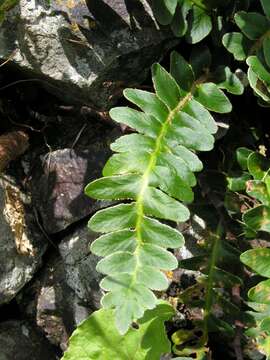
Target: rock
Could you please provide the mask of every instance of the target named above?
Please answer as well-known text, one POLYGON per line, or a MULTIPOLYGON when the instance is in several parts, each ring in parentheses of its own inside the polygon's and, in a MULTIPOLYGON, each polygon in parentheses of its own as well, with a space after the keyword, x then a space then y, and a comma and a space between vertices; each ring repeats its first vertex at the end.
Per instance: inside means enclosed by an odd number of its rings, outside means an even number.
POLYGON ((80 229, 76 230, 73 234, 66 237, 59 246, 60 254, 53 254, 50 258, 43 271, 21 296, 17 298, 20 308, 26 318, 30 319, 42 332, 53 345, 58 346, 64 351, 67 349, 67 343, 69 337, 79 323, 86 319, 91 312, 99 308, 99 303, 101 296, 101 292, 98 285, 100 276, 95 269, 97 258, 89 253, 89 243, 96 238, 96 234, 87 231, 85 223, 80 229))
POLYGON ((121 95, 121 89, 138 84, 145 79, 148 70, 152 63, 160 58, 165 51, 176 43, 170 32, 161 31, 154 19, 147 0, 73 0, 68 1, 58 0, 20 0, 18 5, 8 13, 6 19, 0 29, 0 56, 3 60, 8 58, 21 69, 32 77, 42 80, 45 87, 63 100, 80 103, 91 104, 103 109, 108 108, 115 99, 121 95))
POLYGON ((102 277, 95 269, 99 258, 90 252, 89 246, 99 235, 87 228, 87 223, 79 227, 75 232, 63 239, 59 245, 59 251, 64 263, 67 284, 72 288, 79 297, 90 305, 92 309, 98 309, 101 296, 101 291, 99 287, 99 283, 102 277))
POLYGON ((72 149, 68 148, 54 151, 41 157, 39 164, 33 173, 33 177, 31 183, 31 190, 34 204, 40 214, 44 228, 49 233, 55 233, 63 230, 73 223, 88 216, 101 207, 108 205, 108 202, 102 202, 91 199, 84 194, 84 187, 91 181, 101 176, 101 170, 110 154, 109 144, 118 133, 104 133, 103 138, 98 138, 86 147, 78 149, 72 149))
POLYGON ((0 322, 0 347, 1 351, 0 358, 2 360, 56 360, 57 358, 55 353, 53 349, 47 340, 40 335, 38 331, 27 323, 22 321, 14 321, 0 322))
POLYGON ((1 230, 0 237, 0 305, 9 302, 23 287, 28 281, 32 279, 33 275, 40 265, 42 257, 47 247, 47 242, 40 232, 35 222, 35 218, 30 209, 30 198, 21 192, 8 177, 1 177, 0 184, 0 226, 1 230))

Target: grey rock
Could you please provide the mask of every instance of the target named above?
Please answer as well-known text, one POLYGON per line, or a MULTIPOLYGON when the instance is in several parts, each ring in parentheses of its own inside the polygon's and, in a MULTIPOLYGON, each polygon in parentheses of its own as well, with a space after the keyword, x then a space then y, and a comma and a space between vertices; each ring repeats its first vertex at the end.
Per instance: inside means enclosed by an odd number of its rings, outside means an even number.
POLYGON ((67 284, 74 290, 78 297, 87 302, 88 302, 91 308, 98 308, 101 296, 102 295, 99 287, 99 283, 102 276, 95 270, 99 258, 90 252, 89 246, 98 236, 98 234, 93 232, 87 228, 86 223, 72 234, 64 238, 59 245, 59 251, 64 263, 67 284))
POLYGON ((63 352, 67 349, 68 339, 71 334, 79 323, 88 317, 93 310, 88 303, 81 300, 67 284, 64 264, 60 256, 53 254, 50 258, 42 272, 35 280, 17 299, 20 308, 25 317, 35 324, 52 345, 60 347, 63 352))
POLYGON ((16 296, 16 295, 32 277, 41 264, 42 257, 47 247, 46 239, 42 236, 35 222, 35 218, 30 208, 30 198, 21 192, 7 176, 4 181, 3 176, 0 180, 0 226, 1 230, 0 237, 0 304, 6 303, 16 296))
POLYGON ((115 135, 109 134, 103 135, 103 138, 96 140, 85 148, 75 149, 68 148, 54 151, 42 157, 39 161, 39 165, 33 173, 33 177, 31 183, 31 190, 33 198, 33 202, 40 214, 44 228, 49 233, 56 233, 66 228, 73 223, 91 214, 95 211, 104 206, 108 205, 108 202, 97 201, 90 198, 84 194, 84 187, 91 181, 101 176, 101 170, 110 154, 109 143, 113 141, 115 135))
POLYGON ((37 330, 25 322, 19 321, 8 321, 6 322, 0 323, 0 360, 56 360, 57 358, 52 348, 47 340, 41 336, 37 330))
POLYGON ((147 0, 73 0, 68 1, 50 0, 20 0, 18 5, 8 13, 7 17, 0 30, 0 58, 7 59, 12 53, 11 61, 31 76, 41 80, 46 87, 64 100, 88 104, 93 104, 101 108, 108 108, 121 94, 121 89, 128 86, 133 86, 145 79, 148 70, 152 63, 158 60, 166 50, 176 43, 170 32, 161 31, 154 18, 147 0))
POLYGON ((25 317, 31 320, 42 332, 52 345, 59 346, 64 352, 67 348, 68 338, 79 323, 86 319, 91 313, 99 307, 99 303, 101 296, 101 292, 98 284, 100 276, 95 269, 97 258, 89 253, 88 246, 96 236, 92 233, 88 232, 85 224, 81 228, 65 238, 59 246, 60 254, 53 254, 50 258, 43 270, 35 280, 17 299, 21 310, 25 317))

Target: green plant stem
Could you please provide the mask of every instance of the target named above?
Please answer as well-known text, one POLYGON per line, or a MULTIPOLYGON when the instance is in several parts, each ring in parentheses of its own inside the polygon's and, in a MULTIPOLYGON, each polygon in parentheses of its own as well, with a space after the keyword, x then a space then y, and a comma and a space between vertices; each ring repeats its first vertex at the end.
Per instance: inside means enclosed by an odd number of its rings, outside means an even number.
POLYGON ((203 345, 208 341, 208 323, 209 317, 211 313, 212 299, 212 295, 214 279, 215 266, 216 266, 219 250, 220 240, 222 235, 223 229, 221 223, 222 222, 219 222, 216 233, 214 237, 214 242, 210 260, 210 264, 209 269, 207 285, 206 294, 204 313, 203 326, 203 334, 202 339, 201 341, 203 345))

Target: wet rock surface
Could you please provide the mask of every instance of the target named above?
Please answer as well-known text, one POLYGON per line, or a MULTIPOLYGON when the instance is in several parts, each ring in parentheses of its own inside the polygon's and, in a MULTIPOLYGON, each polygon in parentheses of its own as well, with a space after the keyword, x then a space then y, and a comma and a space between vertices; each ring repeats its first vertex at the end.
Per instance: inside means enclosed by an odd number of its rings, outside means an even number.
POLYGON ((63 100, 80 103, 93 104, 99 108, 108 108, 121 94, 121 89, 138 84, 144 79, 151 64, 159 59, 166 49, 170 48, 175 42, 171 34, 160 30, 153 17, 151 9, 147 1, 131 0, 74 0, 68 1, 50 0, 20 0, 18 5, 10 12, 0 30, 0 58, 5 59, 12 55, 12 62, 32 77, 42 80, 45 87, 63 100))
POLYGON ((4 360, 54 360, 58 359, 53 348, 43 336, 33 327, 26 322, 20 321, 8 321, 6 322, 0 323, 0 350, 1 348, 0 359, 4 360))
POLYGON ((18 292, 22 289, 25 284, 31 280, 34 274, 40 266, 42 261, 42 257, 47 247, 47 241, 35 222, 35 217, 30 206, 30 200, 14 183, 14 179, 6 177, 4 181, 3 176, 0 180, 0 226, 1 230, 0 237, 0 304, 6 303, 15 297, 18 292))

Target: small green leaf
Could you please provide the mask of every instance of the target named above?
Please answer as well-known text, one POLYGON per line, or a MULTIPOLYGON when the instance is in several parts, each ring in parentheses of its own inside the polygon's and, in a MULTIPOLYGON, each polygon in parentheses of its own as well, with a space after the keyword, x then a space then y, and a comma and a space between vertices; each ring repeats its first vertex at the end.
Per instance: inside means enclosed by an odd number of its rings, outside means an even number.
POLYGON ((133 359, 134 360, 159 360, 162 354, 170 351, 170 343, 165 332, 164 321, 168 320, 173 316, 174 312, 173 308, 168 303, 160 302, 154 310, 148 310, 142 319, 138 321, 139 329, 129 329, 125 335, 121 336, 115 326, 115 317, 114 310, 110 309, 102 309, 95 312, 76 329, 71 337, 68 349, 64 355, 63 360, 104 360, 108 359, 127 360, 133 359))

